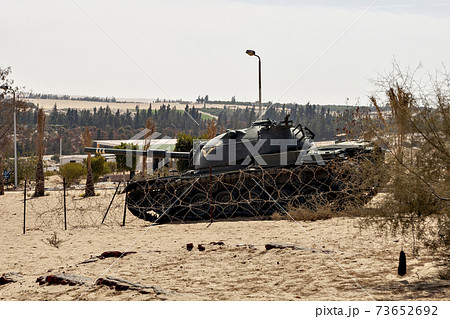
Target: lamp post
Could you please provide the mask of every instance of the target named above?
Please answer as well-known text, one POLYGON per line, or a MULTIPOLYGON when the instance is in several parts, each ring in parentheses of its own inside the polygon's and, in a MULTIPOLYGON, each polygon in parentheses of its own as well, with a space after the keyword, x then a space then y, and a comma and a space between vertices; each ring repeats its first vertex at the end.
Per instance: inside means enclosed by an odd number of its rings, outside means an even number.
POLYGON ((62 125, 59 126, 59 130, 60 146, 60 162, 61 164, 62 150, 62 125))
POLYGON ((14 188, 17 189, 18 182, 17 175, 17 147, 16 126, 16 102, 15 104, 16 95, 15 91, 12 87, 5 85, 4 85, 0 87, 2 89, 6 92, 12 92, 13 96, 13 110, 14 130, 14 188))
POLYGON ((261 60, 254 50, 247 50, 246 53, 250 56, 255 56, 257 57, 259 61, 258 65, 259 75, 259 116, 261 116, 262 108, 262 100, 261 81, 261 60))
POLYGON ((61 164, 62 150, 62 129, 63 125, 55 124, 56 125, 52 125, 50 126, 56 127, 58 131, 59 143, 59 150, 60 162, 61 164))

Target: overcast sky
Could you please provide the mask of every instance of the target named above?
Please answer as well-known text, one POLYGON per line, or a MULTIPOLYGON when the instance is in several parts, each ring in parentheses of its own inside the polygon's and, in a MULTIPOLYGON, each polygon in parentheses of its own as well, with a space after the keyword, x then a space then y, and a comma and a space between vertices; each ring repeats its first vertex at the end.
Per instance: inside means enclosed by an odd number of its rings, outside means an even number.
POLYGON ((375 0, 314 0, 160 0, 145 1, 91 0, 0 0, 0 67, 11 66, 16 84, 38 93, 49 93, 142 98, 165 98, 194 100, 197 96, 208 94, 211 99, 230 99, 233 95, 238 100, 254 101, 258 99, 257 74, 257 58, 245 54, 246 49, 254 49, 262 57, 263 101, 332 104, 344 104, 347 97, 352 105, 360 98, 361 104, 367 104, 367 97, 374 88, 370 80, 388 72, 395 58, 402 66, 417 66, 421 61, 424 69, 432 71, 444 65, 450 68, 450 1, 425 1, 379 0, 366 12, 375 0))

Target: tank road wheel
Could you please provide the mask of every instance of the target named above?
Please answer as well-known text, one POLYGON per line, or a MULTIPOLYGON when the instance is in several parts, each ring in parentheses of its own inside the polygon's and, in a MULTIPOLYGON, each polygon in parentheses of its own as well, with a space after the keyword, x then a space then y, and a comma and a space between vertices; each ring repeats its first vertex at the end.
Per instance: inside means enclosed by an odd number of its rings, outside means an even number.
MULTIPOLYGON (((288 208, 290 202, 293 197, 293 191, 287 188, 284 188, 279 190, 279 196, 277 202, 277 203, 285 209, 288 208)), ((277 205, 276 209, 279 210, 280 210, 279 206, 277 205)))
POLYGON ((126 201, 128 209, 131 213, 137 217, 146 221, 153 222, 159 217, 152 211, 151 212, 152 206, 149 200, 145 195, 145 193, 141 190, 136 190, 128 193, 127 199, 126 201))
POLYGON ((277 175, 275 179, 276 186, 279 190, 280 189, 287 187, 290 183, 292 178, 292 173, 289 171, 282 171, 277 175))
POLYGON ((279 210, 279 206, 276 204, 278 203, 281 196, 280 190, 272 187, 268 188, 266 188, 266 190, 270 195, 270 196, 264 192, 262 195, 264 199, 264 205, 262 209, 264 215, 269 215, 273 213, 277 210, 279 210))
POLYGON ((154 206, 159 208, 161 211, 165 211, 171 204, 171 199, 169 195, 165 193, 158 193, 154 198, 154 206))
POLYGON ((167 221, 168 219, 167 215, 171 212, 167 211, 172 203, 172 199, 167 193, 163 192, 160 193, 156 194, 153 199, 153 205, 152 209, 158 216, 159 217, 164 213, 166 212, 166 216, 165 214, 160 220, 161 221, 167 221))
POLYGON ((186 219, 198 220, 199 219, 210 219, 210 207, 209 200, 204 192, 199 192, 194 194, 189 195, 186 199, 188 205, 186 215, 186 219))
POLYGON ((259 191, 255 189, 252 190, 247 190, 241 193, 240 199, 241 198, 239 206, 239 211, 241 216, 256 216, 264 213, 262 211, 265 201, 263 198, 263 191, 259 191))
POLYGON ((301 177, 301 172, 297 172, 297 174, 292 174, 291 177, 289 185, 290 189, 291 187, 293 191, 293 193, 297 193, 301 192, 301 191, 305 184, 301 177))
POLYGON ((213 197, 216 205, 216 213, 214 217, 218 218, 225 217, 231 217, 236 210, 237 209, 236 200, 237 196, 236 192, 227 190, 222 190, 213 197))

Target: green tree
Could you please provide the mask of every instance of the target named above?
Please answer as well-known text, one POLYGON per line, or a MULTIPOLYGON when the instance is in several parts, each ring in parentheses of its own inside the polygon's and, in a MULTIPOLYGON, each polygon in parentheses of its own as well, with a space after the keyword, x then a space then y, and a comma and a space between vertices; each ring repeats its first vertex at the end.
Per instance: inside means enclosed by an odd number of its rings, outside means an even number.
POLYGON ((60 160, 60 155, 58 154, 54 154, 51 158, 51 160, 56 161, 54 162, 59 162, 60 160))
MULTIPOLYGON (((193 148, 193 141, 196 139, 203 139, 201 140, 209 139, 208 132, 198 137, 188 134, 184 132, 180 132, 177 136, 177 141, 175 146, 174 151, 185 152, 190 152, 193 148)), ((177 160, 177 170, 181 172, 189 169, 193 169, 188 160, 177 160)), ((211 135, 213 135, 212 131, 213 132, 218 130, 214 122, 209 129, 211 135)))
POLYGON ((86 175, 86 173, 87 173, 85 168, 82 164, 78 163, 66 163, 68 164, 61 165, 59 171, 59 175, 64 178, 65 178, 66 184, 69 188, 73 183, 77 183, 82 176, 86 175))
POLYGON ((115 162, 109 161, 111 162, 106 162, 106 164, 108 167, 110 172, 112 173, 116 172, 117 168, 116 162, 115 162))
MULTIPOLYGON (((136 156, 132 156, 132 163, 131 167, 127 166, 127 157, 124 155, 116 155, 116 162, 117 170, 120 171, 133 171, 136 169, 137 161, 136 156)), ((124 143, 122 142, 121 144, 114 147, 116 149, 122 149, 137 150, 139 147, 135 144, 128 143, 124 143)))
MULTIPOLYGON (((58 124, 59 122, 59 113, 57 108, 57 104, 55 103, 51 113, 50 115, 50 119, 49 120, 50 124, 58 124)), ((70 109, 69 110, 70 112, 70 109)))
MULTIPOLYGON (((179 133, 177 137, 177 141, 175 146, 174 151, 185 152, 190 152, 193 147, 193 143, 194 137, 189 134, 182 132, 180 133, 179 133)), ((189 165, 189 161, 185 160, 178 160, 177 163, 177 170, 180 172, 193 168, 189 165)))
MULTIPOLYGON (((27 157, 19 157, 17 162, 18 172, 18 183, 20 183, 26 179, 28 181, 35 180, 35 175, 37 164, 37 156, 29 156, 27 157)), ((11 178, 9 180, 9 184, 13 178, 14 174, 14 158, 4 159, 5 164, 4 169, 9 170, 11 178)))
MULTIPOLYGON (((98 182, 100 176, 110 173, 110 170, 108 165, 104 157, 99 154, 97 154, 92 158, 91 159, 91 167, 93 176, 93 180, 94 182, 98 182)), ((83 166, 87 169, 87 161, 86 158, 83 162, 83 166)))

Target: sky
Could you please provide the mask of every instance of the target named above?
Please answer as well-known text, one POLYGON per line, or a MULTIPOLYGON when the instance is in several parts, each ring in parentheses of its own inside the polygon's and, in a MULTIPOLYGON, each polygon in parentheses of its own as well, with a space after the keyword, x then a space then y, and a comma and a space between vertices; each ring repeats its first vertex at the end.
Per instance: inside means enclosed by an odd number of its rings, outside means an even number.
POLYGON ((444 65, 450 68, 450 18, 450 1, 362 0, 314 0, 153 0, 149 1, 87 0, 0 0, 0 67, 12 66, 14 83, 36 93, 45 93, 126 98, 155 98, 192 100, 207 94, 211 100, 230 100, 234 95, 238 101, 256 101, 258 97, 258 59, 244 54, 247 49, 255 50, 262 60, 262 98, 264 102, 328 104, 368 104, 368 97, 375 89, 373 81, 389 73, 395 60, 403 67, 422 65, 423 69, 432 72, 444 65))

